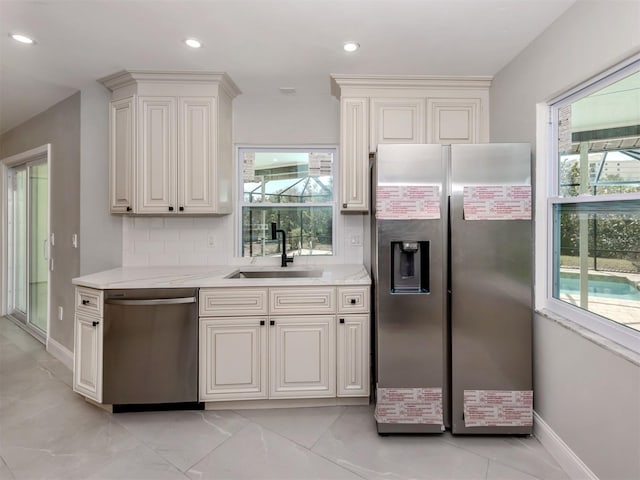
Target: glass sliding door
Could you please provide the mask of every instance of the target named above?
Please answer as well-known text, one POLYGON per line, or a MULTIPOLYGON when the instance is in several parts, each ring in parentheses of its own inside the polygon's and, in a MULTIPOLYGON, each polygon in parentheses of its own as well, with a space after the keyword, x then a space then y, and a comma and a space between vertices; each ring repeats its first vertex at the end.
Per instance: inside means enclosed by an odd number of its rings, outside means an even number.
POLYGON ((30 331, 42 339, 46 336, 48 307, 48 166, 46 161, 37 161, 14 167, 9 170, 8 206, 9 260, 9 287, 8 294, 10 315, 27 326, 30 331))
POLYGON ((48 304, 47 300, 48 284, 48 257, 47 253, 48 245, 48 170, 46 162, 29 166, 29 256, 29 269, 28 292, 29 301, 28 322, 40 330, 46 333, 48 304))
POLYGON ((13 254, 8 256, 12 264, 12 298, 13 302, 12 315, 22 321, 26 321, 27 311, 27 273, 28 269, 27 252, 27 170, 25 166, 14 169, 12 177, 13 190, 10 194, 12 198, 12 212, 10 212, 10 250, 13 254))

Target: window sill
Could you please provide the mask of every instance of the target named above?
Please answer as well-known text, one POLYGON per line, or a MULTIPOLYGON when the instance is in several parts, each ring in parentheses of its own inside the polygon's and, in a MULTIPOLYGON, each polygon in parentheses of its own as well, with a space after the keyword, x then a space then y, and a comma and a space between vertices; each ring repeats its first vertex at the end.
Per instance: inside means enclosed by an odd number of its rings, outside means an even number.
POLYGON ((552 321, 577 334, 612 353, 640 367, 640 353, 636 352, 617 343, 608 338, 590 330, 583 326, 555 312, 545 309, 540 310, 536 310, 536 313, 552 321))

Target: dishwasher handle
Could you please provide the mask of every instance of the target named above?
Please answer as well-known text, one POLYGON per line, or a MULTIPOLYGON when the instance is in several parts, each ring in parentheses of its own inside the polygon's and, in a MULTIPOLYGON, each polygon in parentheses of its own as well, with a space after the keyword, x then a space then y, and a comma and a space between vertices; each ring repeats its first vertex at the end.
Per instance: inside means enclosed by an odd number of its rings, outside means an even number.
POLYGON ((176 304, 190 304, 196 302, 196 297, 183 297, 181 298, 155 299, 106 299, 105 304, 123 305, 142 306, 171 305, 176 304))

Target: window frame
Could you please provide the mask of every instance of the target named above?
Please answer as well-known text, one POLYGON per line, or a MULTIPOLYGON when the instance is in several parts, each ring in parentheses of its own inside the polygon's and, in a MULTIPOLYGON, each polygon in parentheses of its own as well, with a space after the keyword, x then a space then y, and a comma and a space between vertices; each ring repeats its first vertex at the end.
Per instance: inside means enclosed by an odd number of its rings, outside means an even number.
POLYGON ((554 297, 554 263, 555 251, 554 206, 562 203, 581 204, 640 200, 640 193, 592 195, 581 195, 570 197, 559 197, 559 167, 560 155, 558 149, 558 113, 560 109, 627 76, 640 70, 640 53, 543 104, 538 104, 538 151, 547 156, 547 160, 537 162, 539 169, 537 176, 538 188, 536 194, 540 200, 535 203, 538 211, 536 233, 536 295, 536 310, 553 314, 566 318, 583 327, 640 355, 640 332, 632 329, 607 318, 570 304, 554 297))
POLYGON ((252 204, 244 201, 244 192, 243 163, 241 159, 242 152, 246 151, 259 152, 329 152, 333 154, 332 175, 333 179, 332 202, 284 204, 285 208, 306 207, 331 207, 332 217, 332 255, 312 255, 296 256, 296 260, 303 259, 312 259, 314 263, 321 263, 328 258, 335 262, 341 252, 337 243, 339 224, 337 216, 337 194, 336 189, 339 184, 339 150, 338 145, 237 145, 235 155, 236 165, 235 172, 237 177, 236 184, 236 193, 235 224, 236 240, 234 250, 234 256, 249 260, 253 263, 265 258, 270 259, 274 257, 262 257, 258 256, 250 257, 243 255, 243 232, 242 217, 243 207, 254 205, 256 207, 271 207, 276 208, 282 204, 268 202, 252 204))

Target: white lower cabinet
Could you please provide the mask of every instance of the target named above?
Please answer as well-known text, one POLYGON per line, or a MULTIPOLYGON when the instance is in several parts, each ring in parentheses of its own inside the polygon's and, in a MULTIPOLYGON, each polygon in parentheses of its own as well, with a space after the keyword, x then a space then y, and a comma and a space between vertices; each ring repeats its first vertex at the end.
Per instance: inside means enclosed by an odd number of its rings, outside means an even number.
POLYGON ((370 290, 366 286, 334 287, 323 286, 316 289, 310 287, 286 288, 280 287, 267 289, 245 288, 209 288, 200 290, 200 400, 205 402, 268 399, 302 399, 344 397, 368 397, 370 376, 368 295, 370 290), (256 302, 248 302, 246 307, 241 299, 261 299, 257 303, 267 315, 256 315, 256 302), (215 307, 216 299, 226 299, 221 310, 215 307))
POLYGON ((102 402, 102 355, 103 335, 102 318, 81 313, 77 313, 75 317, 75 343, 73 389, 77 392, 100 403, 102 402))
POLYGON ((271 374, 270 389, 270 398, 332 397, 336 395, 335 370, 336 366, 335 347, 335 315, 298 315, 289 317, 281 316, 270 318, 270 370, 271 374))
POLYGON ((200 369, 200 401, 231 399, 258 399, 267 397, 267 317, 230 318, 201 319, 199 339, 200 369))
POLYGON ((369 344, 370 340, 369 329, 369 315, 348 315, 339 317, 337 329, 337 363, 339 367, 337 371, 337 396, 369 396, 369 344))

